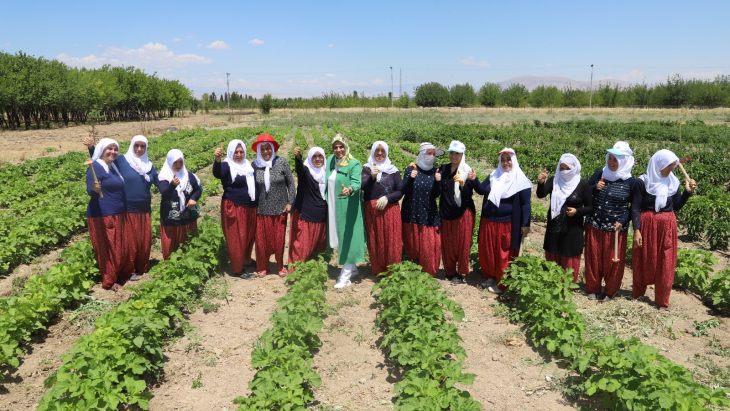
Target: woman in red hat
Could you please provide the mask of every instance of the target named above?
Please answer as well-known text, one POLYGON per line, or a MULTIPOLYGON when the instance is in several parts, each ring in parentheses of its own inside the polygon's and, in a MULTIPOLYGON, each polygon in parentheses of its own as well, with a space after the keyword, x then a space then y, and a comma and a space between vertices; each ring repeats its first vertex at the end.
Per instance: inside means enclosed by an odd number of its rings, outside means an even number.
POLYGON ((264 277, 267 273, 270 255, 274 254, 279 275, 284 278, 288 273, 284 266, 284 254, 287 217, 290 212, 296 197, 296 190, 291 170, 287 160, 276 156, 279 145, 270 134, 261 134, 252 145, 252 150, 258 154, 254 162, 256 190, 258 198, 256 240, 256 254, 257 276, 264 277))
POLYGON ((223 159, 223 149, 218 147, 215 151, 215 160, 213 164, 213 176, 221 180, 224 191, 221 204, 221 221, 227 244, 232 270, 235 276, 239 276, 244 279, 255 279, 254 273, 244 273, 244 265, 252 262, 251 256, 256 234, 257 206, 254 170, 251 164, 246 158, 246 148, 242 140, 232 140, 228 145, 225 159, 223 159))

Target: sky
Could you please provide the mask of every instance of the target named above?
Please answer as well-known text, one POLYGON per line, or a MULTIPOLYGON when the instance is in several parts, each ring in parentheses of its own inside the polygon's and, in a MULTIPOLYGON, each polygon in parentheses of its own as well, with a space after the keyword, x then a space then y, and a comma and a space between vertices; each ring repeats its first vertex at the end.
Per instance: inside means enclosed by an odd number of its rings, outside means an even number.
POLYGON ((228 72, 231 91, 258 96, 268 92, 277 97, 309 97, 331 92, 365 92, 366 96, 391 92, 391 68, 395 95, 401 89, 412 96, 414 87, 432 80, 448 86, 467 82, 478 88, 486 82, 498 82, 519 76, 559 76, 581 81, 590 81, 592 63, 594 81, 610 79, 651 84, 664 81, 675 72, 686 78, 709 78, 730 73, 730 30, 726 22, 730 12, 730 1, 618 0, 609 2, 583 1, 342 1, 145 1, 103 2, 12 0, 1 6, 0 50, 60 60, 70 66, 96 68, 105 64, 135 66, 161 77, 180 80, 198 96, 205 92, 225 92, 228 72))

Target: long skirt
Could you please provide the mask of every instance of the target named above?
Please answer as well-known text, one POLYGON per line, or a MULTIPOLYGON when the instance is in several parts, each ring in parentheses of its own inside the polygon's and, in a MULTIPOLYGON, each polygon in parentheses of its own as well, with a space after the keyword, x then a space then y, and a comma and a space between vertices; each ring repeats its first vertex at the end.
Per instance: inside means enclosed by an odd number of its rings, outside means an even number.
POLYGON ((152 239, 151 218, 151 213, 134 213, 126 212, 124 220, 124 242, 126 259, 125 266, 123 270, 125 274, 140 273, 147 273, 148 269, 150 256, 152 239))
POLYGON ((442 219, 442 236, 444 240, 441 243, 442 259, 446 276, 452 276, 458 273, 462 275, 467 275, 470 271, 470 264, 469 264, 473 231, 475 220, 475 213, 470 209, 466 209, 460 218, 453 220, 448 220, 442 219))
POLYGON ((615 231, 606 231, 597 229, 586 223, 585 228, 585 274, 587 289, 587 293, 599 294, 601 291, 602 282, 605 281, 605 286, 604 293, 612 298, 620 289, 624 273, 626 258, 627 232, 619 232, 618 261, 614 262, 615 231))
POLYGON ((366 228, 367 244, 372 273, 376 275, 387 271, 387 267, 393 264, 401 263, 402 258, 402 224, 400 210, 400 205, 389 202, 383 210, 377 210, 375 206, 378 200, 371 200, 364 203, 364 223, 366 228))
POLYGON ((641 233, 643 241, 643 247, 638 247, 634 241, 632 258, 633 278, 632 298, 644 296, 648 285, 655 284, 655 301, 658 307, 668 307, 670 294, 674 279, 677 257, 678 236, 675 212, 664 212, 642 211, 640 215, 641 233))
POLYGON ((197 231, 197 220, 185 225, 180 225, 176 226, 172 225, 166 226, 161 224, 161 241, 163 260, 168 260, 171 254, 176 251, 179 246, 188 239, 188 231, 197 231))
POLYGON ((96 259, 98 263, 102 279, 102 286, 109 289, 113 284, 125 281, 129 277, 123 270, 126 258, 123 240, 124 222, 124 214, 101 217, 87 217, 87 222, 89 229, 89 233, 96 259))
POLYGON ((404 248, 409 259, 415 261, 421 265, 423 271, 430 274, 435 277, 440 265, 441 241, 439 227, 429 226, 425 226, 420 224, 402 223, 404 248))
POLYGON ((259 272, 268 270, 269 264, 269 259, 272 254, 275 256, 278 271, 281 272, 284 267, 284 259, 285 239, 287 220, 287 215, 282 214, 280 215, 257 215, 256 230, 256 257, 257 269, 259 272))
POLYGON ((478 250, 481 272, 484 278, 495 280, 502 291, 506 288, 500 284, 505 270, 512 258, 518 255, 519 250, 510 250, 512 222, 496 222, 481 218, 480 227, 478 237, 478 250))
POLYGON ((300 210, 293 210, 291 217, 290 235, 289 246, 289 263, 301 261, 305 261, 318 251, 326 251, 326 232, 327 226, 326 222, 317 223, 307 221, 301 218, 300 210))
POLYGON ((257 212, 256 207, 248 207, 235 205, 231 200, 223 199, 221 203, 221 221, 222 227, 226 240, 229 258, 231 263, 232 272, 237 274, 242 272, 244 264, 251 260, 252 252, 256 236, 257 212))
POLYGON ((545 251, 545 259, 556 263, 561 266, 564 270, 573 269, 573 283, 576 283, 578 280, 579 271, 580 267, 581 255, 574 256, 570 257, 555 253, 552 253, 545 251))

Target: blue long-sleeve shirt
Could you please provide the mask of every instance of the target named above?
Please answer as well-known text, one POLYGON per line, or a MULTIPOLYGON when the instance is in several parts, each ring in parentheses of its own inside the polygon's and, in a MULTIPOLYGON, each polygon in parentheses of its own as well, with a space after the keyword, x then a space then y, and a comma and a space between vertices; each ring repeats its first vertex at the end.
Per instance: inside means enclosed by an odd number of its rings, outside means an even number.
POLYGON ((377 176, 373 178, 371 170, 368 166, 363 166, 361 175, 363 196, 363 201, 377 200, 384 195, 387 198, 389 203, 393 203, 397 204, 403 196, 402 189, 403 182, 399 173, 387 174, 382 175, 380 183, 377 180, 377 176))
MULTIPOLYGON (((126 196, 126 211, 133 213, 151 213, 151 194, 150 190, 153 184, 157 186, 158 180, 158 175, 154 167, 146 174, 151 178, 149 182, 129 165, 128 161, 124 155, 118 155, 114 162, 124 180, 124 188, 126 196)), ((90 155, 93 156, 95 149, 93 146, 89 148, 90 155)))
POLYGON ((91 170, 87 170, 86 179, 87 192, 91 198, 87 206, 87 217, 100 217, 123 214, 126 210, 125 183, 115 171, 109 166, 109 173, 97 162, 92 163, 98 180, 101 184, 101 191, 104 197, 100 198, 99 194, 93 190, 94 180, 91 170))
POLYGON ((519 250, 522 234, 521 227, 530 227, 531 221, 531 189, 527 188, 518 192, 511 196, 506 198, 501 198, 499 208, 488 199, 492 189, 489 177, 480 183, 478 179, 473 181, 474 190, 479 194, 483 195, 483 204, 481 213, 481 217, 490 221, 499 222, 511 222, 511 237, 510 250, 519 250))
MULTIPOLYGON (((644 181, 637 178, 632 191, 631 212, 633 226, 634 230, 641 229, 640 220, 640 215, 641 211, 655 211, 656 196, 649 194, 646 190, 644 181)), ((669 212, 681 210, 691 195, 687 190, 681 193, 679 188, 673 196, 668 196, 665 206, 659 212, 669 212)))
POLYGON ((623 226, 622 231, 627 231, 631 215, 630 213, 631 193, 635 183, 635 177, 630 177, 625 180, 620 180, 612 181, 604 180, 605 186, 602 190, 597 190, 597 185, 602 177, 603 169, 599 169, 589 178, 588 183, 593 195, 593 213, 585 217, 585 222, 595 228, 604 231, 614 231, 614 222, 619 222, 623 226))
POLYGON ((231 180, 230 166, 225 162, 218 162, 214 161, 213 166, 213 176, 220 179, 223 187, 223 194, 222 198, 231 201, 238 206, 253 207, 257 207, 257 201, 250 198, 247 180, 244 176, 237 176, 235 180, 231 180))
MULTIPOLYGON (((190 209, 186 208, 181 212, 179 206, 180 200, 175 185, 168 181, 159 181, 158 185, 161 195, 160 223, 164 226, 175 226, 186 225, 193 222, 197 218, 190 215, 190 209)), ((185 191, 185 203, 192 199, 197 202, 203 191, 198 183, 196 177, 192 172, 188 171, 188 184, 185 191)))

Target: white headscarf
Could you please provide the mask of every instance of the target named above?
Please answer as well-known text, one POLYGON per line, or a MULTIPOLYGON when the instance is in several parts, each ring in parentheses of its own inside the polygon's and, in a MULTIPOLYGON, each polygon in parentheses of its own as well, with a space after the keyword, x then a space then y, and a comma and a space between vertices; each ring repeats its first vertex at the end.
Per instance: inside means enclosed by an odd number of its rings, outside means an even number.
POLYGON ((152 169, 153 165, 148 158, 148 139, 142 135, 138 135, 133 137, 125 157, 131 168, 136 171, 139 175, 144 177, 147 182, 150 182, 150 177, 146 174, 152 169), (134 151, 134 144, 139 141, 144 142, 145 144, 145 150, 142 156, 138 157, 134 151))
POLYGON ((372 170, 373 166, 377 165, 380 171, 375 179, 379 182, 383 174, 390 174, 399 173, 398 167, 394 166, 389 158, 389 148, 388 144, 383 141, 377 141, 372 145, 369 158, 366 166, 372 170), (385 160, 382 162, 377 162, 374 157, 375 150, 379 147, 377 146, 382 146, 385 151, 385 160))
POLYGON ((324 150, 320 147, 314 147, 309 149, 307 161, 305 165, 309 170, 311 175, 318 184, 320 193, 325 200, 325 186, 326 188, 325 175, 326 171, 324 163, 323 163, 322 167, 315 167, 312 161, 313 156, 317 153, 320 153, 324 159, 325 155, 324 150))
POLYGON ((487 200, 499 207, 502 198, 508 198, 521 191, 528 188, 532 191, 532 184, 521 169, 518 162, 516 155, 513 149, 509 148, 505 148, 498 153, 498 168, 489 176, 490 180, 491 190, 487 200), (501 163, 501 157, 503 153, 509 153, 512 163, 512 167, 509 172, 505 172, 501 163))
POLYGON ((255 176, 253 167, 246 158, 246 147, 242 140, 233 140, 228 144, 227 151, 227 157, 222 161, 227 163, 229 167, 231 176, 231 182, 235 181, 236 177, 240 175, 245 177, 247 183, 249 196, 253 200, 255 200, 255 176), (239 145, 243 148, 244 154, 244 159, 241 163, 237 163, 234 159, 234 155, 236 150, 239 145))
MULTIPOLYGON (((101 159, 101 157, 106 147, 112 144, 116 145, 118 149, 119 147, 118 142, 112 139, 108 138, 103 138, 96 145, 92 159, 102 166, 107 173, 109 172, 109 167, 105 161, 101 159)), ((116 173, 123 182, 124 180, 116 165, 112 161, 111 166, 116 173)))
POLYGON ((185 193, 188 183, 189 175, 185 166, 183 153, 177 149, 172 149, 167 154, 166 161, 161 170, 158 177, 160 181, 167 181, 172 182, 174 177, 176 177, 180 180, 180 184, 175 188, 178 194, 180 211, 182 211, 186 208, 185 193), (174 172, 172 168, 174 162, 179 159, 183 159, 183 166, 179 172, 174 172))
POLYGON ((633 152, 630 148, 628 143, 619 141, 614 146, 606 155, 606 164, 603 169, 602 176, 605 180, 612 181, 621 180, 625 180, 631 177, 631 172, 635 162, 633 155, 633 152), (615 172, 610 170, 608 166, 608 161, 611 154, 615 156, 619 164, 617 169, 615 172))
POLYGON ((551 218, 554 219, 559 215, 566 200, 573 192, 579 183, 580 179, 581 165, 578 159, 573 154, 563 154, 557 166, 553 183, 553 189, 551 195, 551 218), (569 166, 570 170, 560 171, 560 164, 565 164, 569 166))
MULTIPOLYGON (((454 140, 450 143, 449 148, 450 151, 461 152, 462 156, 456 172, 456 177, 460 177, 459 180, 466 180, 468 173, 473 169, 465 163, 465 146, 462 142, 454 140)), ((454 186, 454 195, 455 203, 460 207, 462 203, 461 194, 461 185, 457 183, 454 186)))
POLYGON ((655 205, 655 211, 658 212, 666 205, 667 198, 674 195, 677 191, 679 187, 679 181, 672 171, 667 178, 662 177, 660 171, 675 162, 679 161, 678 157, 673 152, 663 149, 653 155, 650 160, 647 169, 647 173, 639 177, 645 184, 646 189, 649 194, 656 196, 655 205))
POLYGON ((267 193, 270 189, 270 171, 273 165, 273 160, 277 157, 274 148, 274 144, 270 142, 263 142, 256 145, 257 153, 257 157, 254 162, 255 165, 261 168, 265 168, 264 175, 265 189, 267 193), (272 150, 272 154, 269 160, 265 161, 261 155, 261 148, 263 144, 267 144, 271 145, 272 150))
POLYGON ((430 149, 437 149, 433 144, 426 142, 420 144, 418 157, 417 162, 418 167, 425 171, 428 171, 432 169, 435 162, 435 156, 429 156, 429 159, 426 158, 426 152, 430 149))

